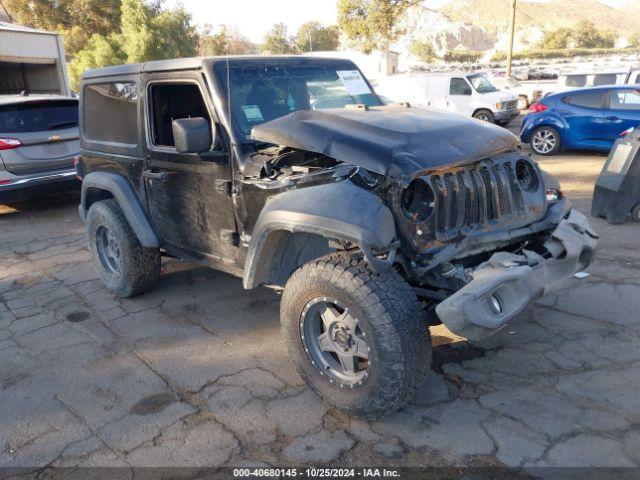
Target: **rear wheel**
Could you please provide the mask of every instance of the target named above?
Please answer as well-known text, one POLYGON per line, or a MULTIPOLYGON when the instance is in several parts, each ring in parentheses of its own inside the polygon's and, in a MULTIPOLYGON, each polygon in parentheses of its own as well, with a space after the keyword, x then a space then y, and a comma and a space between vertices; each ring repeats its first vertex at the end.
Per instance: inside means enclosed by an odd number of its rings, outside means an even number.
POLYGON ((284 290, 281 305, 281 320, 282 332, 291 358, 304 382, 325 400, 344 410, 367 417, 376 417, 394 410, 413 398, 430 370, 431 348, 427 324, 419 303, 412 289, 395 271, 385 274, 372 272, 362 257, 352 257, 345 254, 334 254, 309 262, 293 273, 284 290))
POLYGON ((161 262, 159 249, 142 247, 117 203, 112 199, 92 203, 87 216, 87 229, 90 248, 96 269, 101 279, 107 288, 116 295, 123 297, 131 297, 146 292, 154 286, 160 275, 161 262))
POLYGON ((537 154, 546 156, 555 154, 561 149, 561 142, 559 133, 553 127, 543 126, 536 129, 531 136, 531 149, 537 154))
POLYGON ((490 123, 494 123, 494 117, 493 113, 489 110, 483 109, 481 109, 473 113, 473 118, 490 123))

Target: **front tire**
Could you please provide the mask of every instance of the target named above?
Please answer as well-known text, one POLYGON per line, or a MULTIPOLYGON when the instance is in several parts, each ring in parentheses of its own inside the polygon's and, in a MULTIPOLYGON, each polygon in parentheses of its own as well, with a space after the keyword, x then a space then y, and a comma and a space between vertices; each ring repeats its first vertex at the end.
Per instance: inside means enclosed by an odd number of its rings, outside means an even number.
POLYGON ((481 109, 473 113, 473 118, 490 123, 495 123, 494 117, 493 113, 489 110, 485 109, 481 109))
POLYGON ((631 220, 637 223, 640 223, 640 204, 637 204, 632 208, 631 213, 631 220))
POLYGON ((160 252, 158 248, 146 248, 141 246, 136 236, 115 200, 109 199, 92 203, 87 216, 87 230, 90 248, 97 272, 106 287, 113 293, 121 297, 132 297, 146 292, 153 288, 159 278, 161 269, 160 252))
POLYGON ((533 152, 539 155, 547 156, 555 154, 561 150, 561 139, 557 130, 551 127, 546 126, 542 126, 533 131, 530 142, 533 152))
POLYGON ((290 357, 306 384, 326 401, 343 410, 369 418, 374 418, 397 409, 414 397, 428 374, 431 361, 431 346, 427 322, 412 288, 394 271, 383 274, 374 273, 362 258, 341 253, 327 256, 305 264, 292 274, 285 287, 281 304, 281 327, 290 357))
POLYGON ((525 110, 529 108, 530 104, 526 95, 519 95, 517 101, 517 107, 520 111, 525 110))

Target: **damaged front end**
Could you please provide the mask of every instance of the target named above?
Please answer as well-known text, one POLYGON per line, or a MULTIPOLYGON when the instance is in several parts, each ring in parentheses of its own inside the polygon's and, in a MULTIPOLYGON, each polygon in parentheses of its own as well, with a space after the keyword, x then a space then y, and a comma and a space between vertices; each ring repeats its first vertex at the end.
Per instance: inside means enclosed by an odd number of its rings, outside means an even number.
MULTIPOLYGON (((475 341, 497 332, 536 299, 555 288, 557 283, 589 265, 595 252, 597 237, 582 214, 572 210, 568 200, 563 198, 556 181, 545 174, 531 158, 518 151, 516 138, 504 129, 412 108, 384 108, 322 112, 298 112, 254 128, 252 138, 276 146, 260 152, 263 167, 259 178, 246 181, 262 189, 293 187, 297 194, 282 194, 271 200, 271 205, 290 205, 296 215, 311 211, 321 226, 332 224, 337 216, 344 225, 335 231, 347 232, 349 223, 364 235, 332 236, 348 240, 345 245, 359 247, 375 270, 398 269, 430 310, 454 333, 475 341), (336 184, 320 196, 298 191, 304 184, 336 184), (389 224, 382 236, 372 213, 384 211, 389 224), (358 208, 368 202, 370 210, 358 208)), ((286 227, 294 232, 300 227, 292 224, 286 227)))
POLYGON ((496 252, 488 260, 469 272, 470 281, 456 292, 437 305, 435 310, 440 320, 453 332, 470 340, 480 340, 498 331, 536 299, 554 290, 558 283, 589 265, 594 255, 598 238, 583 214, 573 210, 562 220, 544 243, 545 255, 524 248, 517 253, 496 252))

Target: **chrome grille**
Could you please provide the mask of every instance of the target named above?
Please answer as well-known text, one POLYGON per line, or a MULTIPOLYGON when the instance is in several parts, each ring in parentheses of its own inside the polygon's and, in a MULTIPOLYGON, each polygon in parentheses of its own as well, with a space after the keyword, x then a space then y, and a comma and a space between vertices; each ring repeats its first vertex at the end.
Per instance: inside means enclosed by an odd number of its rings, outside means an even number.
POLYGON ((507 110, 516 109, 517 107, 517 100, 511 100, 506 102, 506 108, 507 110))
POLYGON ((461 168, 456 171, 430 175, 430 183, 434 191, 434 224, 436 235, 455 232, 466 227, 473 228, 508 218, 515 218, 527 215, 526 204, 515 176, 515 167, 511 161, 501 161, 486 160, 470 166, 461 168))

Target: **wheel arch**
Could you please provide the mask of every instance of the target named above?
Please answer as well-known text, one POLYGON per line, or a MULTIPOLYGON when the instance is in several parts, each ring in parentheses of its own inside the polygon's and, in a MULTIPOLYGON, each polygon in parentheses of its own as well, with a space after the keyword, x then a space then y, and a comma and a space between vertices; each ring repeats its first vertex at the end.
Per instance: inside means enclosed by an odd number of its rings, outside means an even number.
POLYGON ((495 114, 490 108, 484 107, 478 107, 472 112, 471 116, 473 117, 480 112, 483 111, 489 112, 491 115, 491 116, 495 118, 495 114))
POLYGON ((347 181, 285 191, 271 198, 262 210, 251 235, 243 276, 243 286, 248 289, 264 284, 283 286, 290 275, 300 266, 307 262, 336 251, 336 243, 347 242, 363 252, 367 261, 378 271, 385 271, 392 265, 395 251, 395 223, 391 212, 378 196, 347 181), (387 259, 377 258, 374 252, 388 250, 387 259))
POLYGON ((113 198, 120 208, 139 241, 142 247, 159 247, 159 239, 148 218, 131 184, 123 176, 109 172, 91 172, 82 179, 81 203, 79 209, 83 222, 91 205, 98 201, 113 198))

